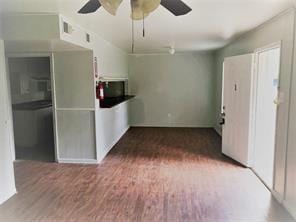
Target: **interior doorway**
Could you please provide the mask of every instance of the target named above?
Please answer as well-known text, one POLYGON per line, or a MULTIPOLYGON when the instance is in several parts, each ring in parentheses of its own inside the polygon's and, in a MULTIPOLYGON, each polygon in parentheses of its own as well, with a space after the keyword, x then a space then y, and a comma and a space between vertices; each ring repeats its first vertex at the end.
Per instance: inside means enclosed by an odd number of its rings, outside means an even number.
POLYGON ((274 178, 275 145, 277 114, 277 108, 279 103, 278 96, 280 65, 280 45, 279 43, 257 50, 255 53, 255 62, 256 66, 255 68, 253 89, 254 91, 254 111, 253 130, 253 139, 252 137, 254 151, 253 160, 253 169, 256 173, 269 189, 273 190, 274 178))
POLYGON ((48 56, 41 56, 21 57, 18 56, 14 57, 9 57, 7 63, 10 82, 11 103, 12 107, 14 135, 15 151, 15 160, 28 160, 47 161, 51 162, 55 161, 54 125, 53 118, 52 97, 51 62, 51 58, 48 56))

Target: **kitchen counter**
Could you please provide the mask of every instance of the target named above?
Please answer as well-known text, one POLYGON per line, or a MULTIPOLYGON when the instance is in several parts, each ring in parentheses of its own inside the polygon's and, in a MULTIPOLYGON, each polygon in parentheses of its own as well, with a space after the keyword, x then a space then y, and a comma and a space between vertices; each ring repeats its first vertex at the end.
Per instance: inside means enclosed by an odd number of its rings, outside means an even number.
POLYGON ((100 107, 103 108, 111 108, 121 103, 131 99, 135 97, 135 96, 128 95, 130 96, 114 97, 109 97, 108 99, 108 97, 103 100, 100 101, 100 107))
POLYGON ((16 146, 24 148, 31 147, 35 147, 36 145, 45 141, 49 141, 50 136, 53 132, 53 115, 52 104, 51 100, 41 100, 43 101, 38 101, 22 103, 13 105, 13 118, 15 142, 16 146))
POLYGON ((52 106, 52 101, 50 100, 40 100, 41 101, 24 102, 26 103, 13 104, 12 107, 13 110, 37 110, 47 108, 52 106))

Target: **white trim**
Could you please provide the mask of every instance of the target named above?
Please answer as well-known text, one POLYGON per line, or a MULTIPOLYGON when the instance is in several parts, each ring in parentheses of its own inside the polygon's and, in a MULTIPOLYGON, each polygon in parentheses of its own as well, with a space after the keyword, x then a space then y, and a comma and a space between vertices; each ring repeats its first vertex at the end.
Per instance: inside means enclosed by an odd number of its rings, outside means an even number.
POLYGON ((279 48, 281 49, 282 45, 282 41, 278 41, 267 45, 266 46, 255 49, 254 53, 256 54, 260 53, 274 49, 279 48))
MULTIPOLYGON (((279 107, 277 105, 276 117, 275 122, 276 122, 274 147, 275 153, 274 152, 273 178, 273 182, 272 187, 268 187, 265 183, 260 177, 256 171, 253 167, 253 163, 255 154, 255 148, 254 143, 256 131, 256 108, 257 98, 258 70, 258 66, 259 54, 264 52, 278 48, 279 48, 280 52, 279 65, 278 75, 279 81, 278 85, 280 85, 281 63, 281 59, 282 41, 278 41, 254 50, 254 64, 252 81, 251 94, 251 101, 250 124, 250 128, 249 132, 250 136, 249 138, 249 142, 251 149, 251 154, 250 159, 252 160, 251 163, 252 170, 265 186, 270 190, 274 197, 278 200, 282 199, 282 195, 277 192, 274 190, 276 175, 276 154, 277 142, 278 120, 279 107)), ((278 90, 278 94, 280 92, 279 88, 278 90)))
POLYGON ((95 111, 95 108, 56 108, 56 111, 95 111))
POLYGON ((7 193, 1 197, 0 201, 0 205, 7 201, 9 199, 17 193, 16 188, 14 188, 8 193, 7 193))
POLYGON ((152 127, 159 128, 189 128, 216 128, 212 125, 197 125, 183 124, 185 125, 181 124, 177 124, 171 123, 173 124, 166 123, 168 124, 160 124, 162 125, 154 124, 132 124, 129 126, 134 127, 149 127, 154 128, 152 127))
POLYGON ((295 220, 296 218, 296 210, 291 206, 290 205, 288 201, 287 200, 283 200, 282 205, 283 203, 283 205, 286 209, 292 216, 295 220))
POLYGON ((217 133, 218 134, 222 137, 222 129, 217 126, 215 126, 214 129, 217 133))
MULTIPOLYGON (((173 57, 174 56, 189 55, 193 55, 197 53, 211 54, 211 50, 197 49, 198 50, 193 49, 189 51, 181 51, 177 52, 174 54, 173 55, 168 52, 169 48, 167 48, 167 51, 160 52, 156 52, 138 53, 137 52, 133 53, 128 53, 129 56, 137 58, 141 57, 150 56, 169 56, 173 57)), ((223 45, 222 47, 220 47, 213 50, 218 50, 224 47, 223 45)), ((166 50, 166 48, 159 48, 162 49, 166 50)))
POLYGON ((6 72, 4 76, 6 84, 6 92, 8 96, 8 100, 6 99, 7 104, 6 105, 8 108, 9 126, 10 135, 10 139, 11 147, 10 146, 12 157, 12 161, 15 161, 16 159, 15 147, 14 130, 13 122, 12 103, 11 89, 10 78, 10 74, 8 62, 8 57, 5 56, 6 70, 6 72))
POLYGON ((220 113, 221 115, 225 112, 224 107, 224 93, 225 87, 224 87, 225 85, 225 81, 224 83, 225 79, 225 61, 223 61, 222 66, 222 86, 221 101, 220 113))
POLYGON ((107 82, 122 81, 128 81, 128 78, 124 77, 108 77, 108 75, 104 76, 103 74, 100 78, 99 76, 99 81, 103 82, 107 82))
POLYGON ((255 123, 256 103, 257 99, 256 95, 257 91, 257 87, 255 87, 257 84, 257 55, 255 52, 253 55, 252 68, 251 77, 250 100, 250 104, 249 123, 249 131, 248 129, 249 136, 248 140, 249 146, 249 154, 250 166, 248 167, 253 167, 254 157, 255 150, 254 149, 254 143, 255 127, 255 123))
POLYGON ((261 182, 270 192, 271 193, 273 194, 273 189, 268 186, 265 182, 265 181, 262 180, 262 179, 256 171, 255 169, 250 167, 250 169, 261 182))
POLYGON ((19 52, 9 53, 11 52, 7 53, 6 52, 6 57, 9 58, 18 58, 33 57, 50 57, 52 53, 48 52, 39 52, 33 53, 19 52))
POLYGON ((58 128, 56 106, 57 106, 56 99, 55 79, 55 68, 54 57, 54 53, 51 53, 50 57, 51 69, 51 88, 53 107, 53 123, 54 131, 55 149, 55 160, 57 163, 59 156, 59 143, 58 132, 58 128))
POLYGON ((80 159, 64 158, 60 158, 56 161, 59 163, 75 164, 99 164, 99 161, 95 159, 80 159))

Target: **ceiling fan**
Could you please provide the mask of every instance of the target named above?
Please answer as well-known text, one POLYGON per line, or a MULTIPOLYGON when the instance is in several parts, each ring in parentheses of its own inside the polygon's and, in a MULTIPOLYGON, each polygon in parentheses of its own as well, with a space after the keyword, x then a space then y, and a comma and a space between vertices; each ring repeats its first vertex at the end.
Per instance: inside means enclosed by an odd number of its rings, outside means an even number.
MULTIPOLYGON (((132 53, 134 53, 135 44, 134 33, 134 20, 143 20, 143 37, 145 37, 145 24, 144 20, 149 14, 157 9, 161 5, 169 11, 176 16, 180 16, 188 13, 193 10, 181 0, 130 0, 131 8, 132 30, 132 53)), ((124 0, 89 0, 77 13, 84 14, 92 13, 98 10, 101 6, 108 12, 113 15, 116 15, 117 10, 122 2, 124 0)), ((176 51, 174 50, 173 54, 176 51)))
MULTIPOLYGON (((181 0, 130 0, 131 4, 131 18, 134 20, 141 20, 146 17, 152 12, 154 11, 161 5, 172 13, 176 16, 180 16, 188 13, 193 10, 181 0)), ((117 10, 122 2, 124 0, 89 0, 77 13, 85 14, 92 13, 98 10, 101 6, 112 15, 116 15, 117 10)))

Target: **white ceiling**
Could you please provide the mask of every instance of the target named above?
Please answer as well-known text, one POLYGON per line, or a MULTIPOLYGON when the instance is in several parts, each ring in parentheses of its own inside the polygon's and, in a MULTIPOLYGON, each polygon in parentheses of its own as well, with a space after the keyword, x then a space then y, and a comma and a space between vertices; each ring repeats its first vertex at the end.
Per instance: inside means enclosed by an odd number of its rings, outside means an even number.
MULTIPOLYGON (((213 50, 222 47, 238 35, 254 28, 293 5, 294 0, 182 0, 186 3, 194 10, 186 16, 176 17, 161 6, 146 19, 146 37, 142 39, 142 22, 136 22, 136 52, 141 53, 156 53, 168 50, 163 47, 175 46, 177 51, 213 50)), ((97 33, 102 37, 127 52, 130 52, 131 38, 131 21, 129 17, 130 12, 129 5, 129 0, 124 0, 115 17, 107 13, 102 7, 95 14, 83 15, 77 14, 77 11, 89 0, 1 0, 1 9, 6 12, 37 13, 61 13, 75 21, 79 24, 97 33)))

